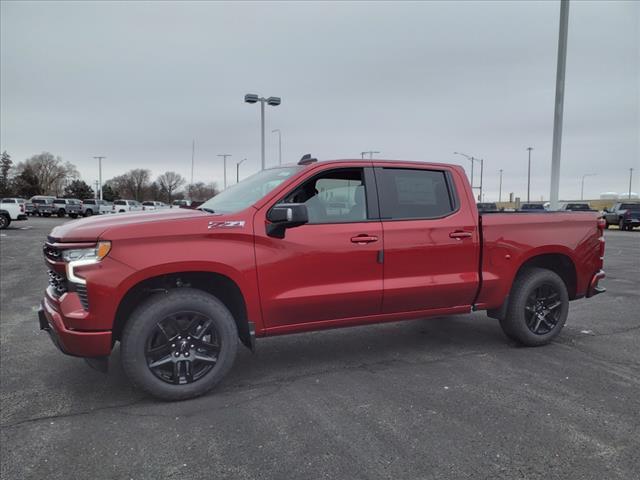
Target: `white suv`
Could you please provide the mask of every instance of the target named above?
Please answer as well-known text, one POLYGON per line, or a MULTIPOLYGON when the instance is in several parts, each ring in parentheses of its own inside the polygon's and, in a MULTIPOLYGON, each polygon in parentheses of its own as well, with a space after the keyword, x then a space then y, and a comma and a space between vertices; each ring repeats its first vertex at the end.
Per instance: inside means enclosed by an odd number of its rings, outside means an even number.
POLYGON ((149 211, 150 210, 157 210, 169 208, 169 205, 159 201, 144 201, 143 203, 142 201, 143 210, 149 211))
POLYGON ((142 211, 143 208, 139 201, 133 200, 115 200, 113 203, 113 209, 112 207, 113 212, 117 213, 121 213, 135 211, 142 211))

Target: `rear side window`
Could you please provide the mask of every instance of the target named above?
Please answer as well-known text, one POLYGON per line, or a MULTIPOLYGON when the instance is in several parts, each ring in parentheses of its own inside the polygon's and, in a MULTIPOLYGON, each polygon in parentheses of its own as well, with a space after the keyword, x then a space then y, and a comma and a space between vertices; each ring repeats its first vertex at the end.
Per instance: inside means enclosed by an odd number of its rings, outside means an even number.
POLYGON ((3 199, 2 198, 1 203, 18 203, 13 199, 3 199))
POLYGON ((57 199, 52 203, 57 204, 64 204, 67 202, 64 200, 59 200, 57 199))
POLYGON ((378 185, 381 216, 383 220, 392 219, 423 219, 443 217, 451 213, 455 210, 452 196, 447 183, 447 179, 443 171, 415 169, 379 168, 376 172, 376 180, 378 185))
POLYGON ((116 205, 126 205, 126 201, 122 200, 117 200, 113 203, 116 205))
POLYGON ((95 205, 96 203, 96 201, 94 200, 84 200, 83 203, 87 205, 95 205))

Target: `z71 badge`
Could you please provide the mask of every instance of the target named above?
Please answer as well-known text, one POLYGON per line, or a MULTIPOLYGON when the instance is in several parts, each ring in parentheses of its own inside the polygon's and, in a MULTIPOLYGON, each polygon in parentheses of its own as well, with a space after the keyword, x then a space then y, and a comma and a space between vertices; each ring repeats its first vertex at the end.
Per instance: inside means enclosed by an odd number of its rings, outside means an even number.
POLYGON ((245 221, 210 221, 208 224, 208 229, 221 228, 243 228, 245 224, 245 221))

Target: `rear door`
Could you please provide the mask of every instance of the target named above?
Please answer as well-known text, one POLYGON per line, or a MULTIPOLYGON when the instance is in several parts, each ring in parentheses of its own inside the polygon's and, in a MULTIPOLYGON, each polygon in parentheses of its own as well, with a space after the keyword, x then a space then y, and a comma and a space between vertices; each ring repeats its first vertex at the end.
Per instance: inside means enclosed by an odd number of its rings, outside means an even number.
POLYGON ((461 202, 453 181, 456 171, 443 169, 401 168, 375 167, 375 176, 379 194, 380 212, 384 236, 384 282, 383 313, 392 313, 468 306, 472 304, 479 284, 479 236, 475 214, 466 203, 461 202))
POLYGON ((274 238, 266 235, 265 216, 272 204, 260 210, 255 218, 255 243, 257 268, 263 317, 266 327, 276 330, 300 329, 323 322, 343 323, 351 319, 379 314, 381 309, 383 282, 383 272, 379 257, 383 242, 381 225, 378 216, 372 168, 345 168, 322 171, 300 182, 276 203, 305 203, 309 214, 309 223, 298 227, 287 229, 284 238, 274 238))

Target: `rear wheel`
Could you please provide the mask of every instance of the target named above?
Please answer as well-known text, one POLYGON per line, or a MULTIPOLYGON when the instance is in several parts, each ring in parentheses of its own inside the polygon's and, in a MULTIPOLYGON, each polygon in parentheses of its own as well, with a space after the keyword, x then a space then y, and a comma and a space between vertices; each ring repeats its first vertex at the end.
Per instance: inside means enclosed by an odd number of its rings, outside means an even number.
POLYGON ((569 298, 565 283, 556 273, 546 269, 532 268, 520 274, 514 283, 511 293, 506 315, 500 322, 502 329, 508 337, 526 346, 537 346, 547 344, 560 333, 566 321, 569 307, 569 298))
POLYGON ((74 214, 69 214, 69 218, 70 217, 74 219, 78 217, 78 214, 72 213, 74 214))
POLYGON ((132 382, 152 395, 165 400, 181 400, 201 395, 217 385, 231 368, 237 352, 238 336, 234 319, 228 309, 216 297, 195 289, 180 288, 161 295, 154 295, 134 311, 126 325, 121 342, 123 368, 132 382))
POLYGON ((61 218, 65 216, 65 210, 63 209, 59 209, 57 213, 57 215, 60 219, 61 218))
POLYGON ((8 215, 4 214, 0 214, 0 230, 7 228, 10 225, 11 221, 10 217, 8 215))
POLYGON ((84 214, 85 217, 91 216, 93 215, 93 211, 91 209, 87 209, 84 214))

